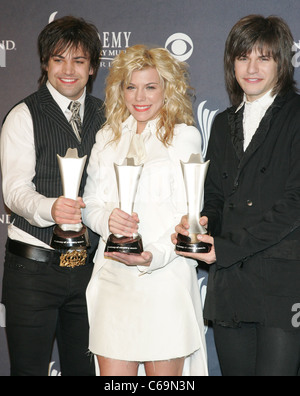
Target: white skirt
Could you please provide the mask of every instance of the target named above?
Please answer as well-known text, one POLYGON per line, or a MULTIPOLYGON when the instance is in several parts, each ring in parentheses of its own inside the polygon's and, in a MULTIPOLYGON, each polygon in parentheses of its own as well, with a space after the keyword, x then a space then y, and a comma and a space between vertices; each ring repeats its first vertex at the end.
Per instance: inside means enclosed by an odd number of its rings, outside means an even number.
POLYGON ((189 357, 185 363, 186 375, 207 375, 207 363, 202 309, 196 271, 194 266, 189 264, 186 259, 180 257, 165 267, 148 274, 143 274, 135 267, 129 267, 116 261, 104 259, 101 268, 95 271, 88 288, 87 293, 90 327, 90 343, 89 348, 92 353, 113 359, 138 362, 167 360, 183 357, 189 357))

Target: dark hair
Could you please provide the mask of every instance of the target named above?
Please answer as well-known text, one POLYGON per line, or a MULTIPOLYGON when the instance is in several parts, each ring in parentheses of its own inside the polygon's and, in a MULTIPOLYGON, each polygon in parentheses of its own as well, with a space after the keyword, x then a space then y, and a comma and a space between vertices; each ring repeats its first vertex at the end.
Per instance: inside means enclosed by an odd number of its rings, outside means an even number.
POLYGON ((238 106, 242 102, 244 94, 235 77, 234 64, 236 58, 248 55, 255 48, 262 54, 268 56, 272 56, 278 67, 278 80, 276 86, 274 87, 273 94, 283 94, 292 89, 296 92, 296 83, 294 79, 294 68, 292 62, 293 53, 292 48, 294 41, 290 29, 284 20, 275 16, 270 16, 266 18, 260 15, 249 15, 238 21, 231 31, 226 41, 224 59, 225 78, 226 86, 231 102, 234 106, 238 106))
POLYGON ((95 26, 81 18, 76 18, 71 16, 67 16, 56 20, 46 26, 40 34, 38 38, 38 48, 41 66, 41 75, 38 81, 40 86, 46 83, 48 77, 46 69, 50 58, 55 54, 60 54, 70 48, 76 48, 81 47, 84 52, 89 55, 92 69, 93 67, 93 75, 90 76, 87 85, 88 92, 91 92, 93 83, 97 75, 100 64, 100 57, 102 49, 102 45, 100 39, 99 34, 95 26))

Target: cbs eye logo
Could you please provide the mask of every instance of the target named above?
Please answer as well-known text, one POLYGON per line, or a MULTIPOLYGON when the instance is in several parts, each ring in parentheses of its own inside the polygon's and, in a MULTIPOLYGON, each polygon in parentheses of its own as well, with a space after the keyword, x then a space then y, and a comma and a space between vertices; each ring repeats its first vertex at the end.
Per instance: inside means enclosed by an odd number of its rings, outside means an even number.
POLYGON ((189 36, 183 33, 175 33, 168 38, 165 45, 165 48, 169 50, 169 51, 176 59, 180 61, 184 61, 188 60, 191 56, 193 52, 194 47, 193 42, 189 36))

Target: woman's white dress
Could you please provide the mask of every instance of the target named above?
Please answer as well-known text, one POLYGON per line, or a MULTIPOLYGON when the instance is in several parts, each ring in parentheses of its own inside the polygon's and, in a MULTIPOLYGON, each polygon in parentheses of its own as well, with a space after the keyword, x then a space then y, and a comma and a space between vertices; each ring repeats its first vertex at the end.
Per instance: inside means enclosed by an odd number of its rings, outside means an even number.
POLYGON ((150 267, 130 267, 116 261, 104 258, 104 248, 109 235, 108 220, 113 209, 119 207, 116 178, 113 163, 121 164, 127 156, 131 141, 136 132, 136 120, 131 116, 122 124, 122 136, 118 145, 110 142, 112 138, 111 130, 107 127, 98 132, 88 168, 88 177, 84 197, 86 208, 83 212, 83 219, 85 224, 102 236, 95 258, 95 265, 93 274, 87 290, 87 298, 90 328, 90 351, 94 354, 120 360, 144 362, 174 359, 180 357, 185 357, 184 375, 207 375, 207 360, 202 308, 195 266, 197 262, 176 255, 171 240, 171 235, 183 214, 187 213, 186 197, 180 161, 187 162, 192 153, 201 153, 201 136, 196 128, 182 124, 176 126, 172 145, 167 148, 160 142, 156 135, 156 121, 150 121, 142 134, 146 151, 146 157, 137 192, 134 209, 140 218, 139 232, 142 237, 145 251, 150 251, 154 257, 150 267))

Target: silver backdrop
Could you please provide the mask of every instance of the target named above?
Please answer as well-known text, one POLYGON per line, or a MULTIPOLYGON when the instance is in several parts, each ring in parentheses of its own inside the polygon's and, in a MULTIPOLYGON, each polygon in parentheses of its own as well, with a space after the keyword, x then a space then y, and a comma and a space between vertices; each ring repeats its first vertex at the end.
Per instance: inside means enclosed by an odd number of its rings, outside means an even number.
MULTIPOLYGON (((36 42, 39 33, 49 21, 67 15, 79 16, 94 23, 98 28, 104 47, 101 67, 93 91, 94 95, 103 98, 105 78, 112 58, 126 47, 141 43, 168 48, 177 58, 185 61, 190 65, 191 81, 196 93, 196 99, 194 107, 198 127, 203 136, 204 145, 203 150, 205 154, 211 124, 216 114, 226 108, 229 104, 224 85, 223 70, 223 55, 225 40, 231 28, 237 20, 248 14, 277 15, 283 17, 288 23, 294 35, 294 65, 296 69, 296 79, 300 81, 299 67, 300 63, 300 0, 290 0, 145 0, 53 0, 49 2, 38 0, 1 0, 0 23, 0 122, 13 105, 37 89, 37 81, 40 73, 36 42)), ((0 296, 2 291, 3 263, 9 216, 1 197, 0 202, 0 296)), ((9 376, 9 361, 5 333, 3 307, 0 305, 0 376, 9 376)), ((207 332, 207 339, 210 375, 217 377, 220 373, 211 328, 207 332)), ((207 268, 203 267, 198 270, 199 284, 199 293, 205 298, 207 278, 207 268)), ((60 374, 58 354, 55 346, 49 370, 49 375, 55 376, 60 374)))

